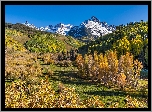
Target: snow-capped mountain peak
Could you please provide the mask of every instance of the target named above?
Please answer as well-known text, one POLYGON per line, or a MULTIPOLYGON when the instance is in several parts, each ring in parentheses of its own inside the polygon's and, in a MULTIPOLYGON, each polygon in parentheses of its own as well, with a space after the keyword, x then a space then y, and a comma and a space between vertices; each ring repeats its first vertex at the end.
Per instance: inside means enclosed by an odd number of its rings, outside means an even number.
POLYGON ((32 28, 36 28, 36 26, 33 26, 35 25, 28 23, 27 21, 24 23, 23 24, 32 28))
POLYGON ((94 16, 93 15, 90 19, 86 20, 79 25, 82 27, 76 27, 70 30, 69 35, 76 37, 80 37, 81 34, 82 38, 84 36, 93 37, 97 37, 102 36, 109 33, 113 33, 111 32, 113 31, 117 28, 113 25, 110 25, 110 26, 105 22, 99 22, 101 21, 94 16), (73 32, 76 32, 74 35, 73 32))
POLYGON ((93 15, 90 19, 86 20, 83 22, 78 26, 74 26, 70 24, 64 25, 66 24, 60 23, 54 26, 53 25, 49 25, 45 27, 39 27, 39 28, 35 26, 34 25, 29 23, 26 20, 26 23, 23 23, 23 24, 32 28, 35 28, 37 30, 46 31, 59 34, 64 35, 68 35, 72 36, 76 38, 78 37, 80 38, 86 36, 97 37, 110 33, 111 33, 117 28, 113 25, 110 25, 110 26, 105 22, 99 22, 101 21, 94 16, 93 15))

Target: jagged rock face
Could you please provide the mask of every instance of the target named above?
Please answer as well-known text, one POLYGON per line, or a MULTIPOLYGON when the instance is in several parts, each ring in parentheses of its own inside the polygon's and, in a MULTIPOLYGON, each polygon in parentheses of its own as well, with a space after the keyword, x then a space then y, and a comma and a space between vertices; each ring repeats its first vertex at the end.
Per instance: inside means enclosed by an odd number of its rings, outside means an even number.
POLYGON ((25 25, 32 28, 39 29, 37 27, 32 24, 29 24, 26 20, 26 23, 22 23, 25 25))
POLYGON ((72 27, 68 33, 68 35, 75 37, 75 38, 84 37, 88 35, 85 30, 87 30, 82 26, 75 26, 73 27, 72 27))
POLYGON ((84 36, 93 37, 97 37, 102 36, 109 33, 113 33, 111 32, 113 31, 117 28, 113 25, 110 25, 110 26, 106 24, 108 23, 104 22, 100 22, 96 17, 92 16, 91 19, 86 20, 80 24, 81 25, 73 28, 71 28, 71 29, 68 33, 68 35, 75 37, 86 37, 84 36))
POLYGON ((54 26, 50 25, 45 27, 39 27, 39 28, 33 25, 34 24, 29 24, 26 20, 26 23, 23 23, 23 24, 32 28, 35 28, 37 30, 46 31, 54 33, 57 33, 62 35, 66 35, 69 30, 71 29, 72 25, 68 24, 69 25, 65 25, 60 23, 54 26))
POLYGON ((113 25, 108 26, 106 22, 100 22, 100 20, 99 20, 94 16, 93 15, 90 19, 86 20, 83 22, 78 26, 74 26, 69 24, 67 25, 60 23, 54 26, 50 25, 45 27, 42 27, 38 28, 33 25, 34 24, 29 24, 26 20, 26 23, 23 23, 24 25, 37 29, 37 30, 46 31, 59 34, 64 35, 68 35, 72 36, 76 38, 87 37, 85 36, 92 37, 97 37, 105 35, 109 33, 111 33, 117 28, 113 25))

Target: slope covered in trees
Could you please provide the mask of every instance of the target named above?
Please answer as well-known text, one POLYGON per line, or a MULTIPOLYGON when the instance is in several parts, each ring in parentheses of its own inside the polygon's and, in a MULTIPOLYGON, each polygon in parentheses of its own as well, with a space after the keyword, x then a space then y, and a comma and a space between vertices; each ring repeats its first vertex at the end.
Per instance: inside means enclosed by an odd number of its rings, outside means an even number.
POLYGON ((6 31, 5 32, 8 37, 8 35, 10 36, 14 39, 20 43, 22 43, 27 49, 28 50, 32 52, 39 52, 44 53, 48 52, 53 53, 58 53, 64 51, 68 51, 72 49, 76 49, 84 44, 80 41, 69 36, 67 37, 57 34, 53 34, 48 32, 40 31, 34 29, 19 23, 16 24, 6 23, 5 26, 6 31))
POLYGON ((104 53, 108 50, 116 50, 117 52, 118 57, 119 59, 121 55, 125 55, 127 53, 125 52, 130 52, 134 57, 134 59, 137 59, 142 62, 145 68, 148 68, 148 22, 145 22, 141 21, 139 22, 134 22, 136 23, 131 22, 125 26, 123 25, 117 26, 116 31, 113 32, 113 33, 105 35, 105 36, 100 37, 94 41, 89 42, 89 44, 81 47, 80 49, 86 49, 88 53, 89 53, 93 54, 95 50, 96 51, 99 53, 104 53))
POLYGON ((5 29, 5 49, 7 49, 7 52, 20 51, 26 51, 28 50, 24 47, 24 43, 28 40, 30 39, 25 35, 22 33, 18 31, 14 30, 5 29))

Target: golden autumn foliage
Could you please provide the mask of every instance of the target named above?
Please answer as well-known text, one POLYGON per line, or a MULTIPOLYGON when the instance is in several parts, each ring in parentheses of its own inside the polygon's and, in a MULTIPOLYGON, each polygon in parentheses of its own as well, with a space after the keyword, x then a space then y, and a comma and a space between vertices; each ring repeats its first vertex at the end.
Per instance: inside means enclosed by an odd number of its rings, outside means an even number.
MULTIPOLYGON (((47 80, 43 80, 43 78, 40 82, 40 84, 35 84, 33 85, 29 84, 25 81, 23 81, 19 80, 18 82, 14 82, 10 85, 7 85, 5 91, 5 107, 8 108, 104 108, 104 105, 102 101, 97 97, 89 98, 86 100, 80 100, 79 95, 75 93, 75 88, 70 88, 64 87, 60 92, 58 95, 52 88, 51 83, 47 80)), ((59 85, 61 85, 60 83, 59 85)))
POLYGON ((116 51, 108 50, 104 56, 101 52, 98 56, 96 51, 94 54, 94 56, 90 55, 85 55, 83 59, 82 55, 78 55, 76 61, 78 68, 79 72, 79 76, 87 78, 91 78, 93 82, 94 81, 97 80, 109 87, 110 86, 116 86, 120 88, 131 87, 131 88, 135 88, 137 87, 141 69, 143 68, 142 63, 137 60, 133 60, 133 56, 128 52, 124 55, 122 55, 118 61, 117 57, 117 53, 116 51))
POLYGON ((41 56, 43 61, 44 61, 45 64, 53 64, 54 62, 53 58, 53 54, 49 53, 46 53, 41 56))
POLYGON ((37 59, 37 55, 34 53, 32 54, 31 52, 30 54, 25 52, 26 53, 13 52, 15 53, 7 54, 6 53, 5 60, 5 78, 8 79, 19 79, 26 80, 24 79, 31 80, 32 80, 31 77, 35 76, 37 77, 42 75, 42 68, 37 59))
POLYGON ((7 48, 7 52, 12 51, 12 52, 15 51, 20 51, 24 52, 27 51, 25 47, 17 41, 15 40, 10 36, 5 36, 5 47, 7 48))
POLYGON ((117 51, 119 55, 118 56, 119 58, 121 54, 122 55, 126 54, 126 52, 130 52, 131 46, 131 45, 126 36, 122 38, 123 39, 117 40, 117 42, 113 45, 113 49, 117 50, 117 51))

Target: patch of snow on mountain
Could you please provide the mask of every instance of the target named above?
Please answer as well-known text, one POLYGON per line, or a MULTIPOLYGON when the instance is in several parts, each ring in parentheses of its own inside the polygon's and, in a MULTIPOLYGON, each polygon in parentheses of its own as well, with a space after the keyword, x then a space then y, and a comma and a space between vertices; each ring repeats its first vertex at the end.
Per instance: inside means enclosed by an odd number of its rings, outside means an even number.
POLYGON ((34 24, 29 24, 26 20, 26 23, 23 23, 23 24, 32 28, 36 28, 34 29, 42 31, 47 31, 53 33, 55 33, 63 35, 69 35, 77 38, 78 37, 84 37, 86 36, 97 37, 105 35, 109 33, 111 33, 117 28, 113 25, 110 25, 110 26, 105 22, 99 22, 101 21, 94 16, 93 15, 90 19, 86 20, 83 22, 78 26, 74 26, 70 24, 65 25, 65 24, 60 23, 54 26, 50 25, 45 27, 40 27, 38 28, 33 25, 34 24))

